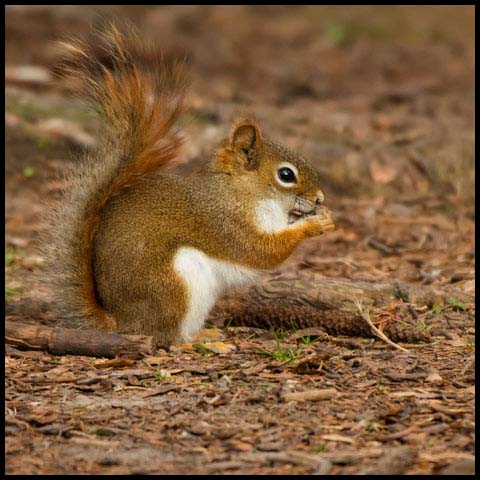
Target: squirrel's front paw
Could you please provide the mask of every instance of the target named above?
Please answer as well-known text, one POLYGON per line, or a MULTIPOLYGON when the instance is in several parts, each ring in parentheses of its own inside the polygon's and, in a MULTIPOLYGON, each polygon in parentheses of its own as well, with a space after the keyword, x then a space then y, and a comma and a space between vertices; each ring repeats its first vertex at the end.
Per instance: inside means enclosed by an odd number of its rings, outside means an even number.
POLYGON ((316 236, 334 230, 335 226, 331 218, 331 214, 330 210, 326 207, 322 206, 318 210, 315 215, 310 216, 305 219, 305 226, 306 236, 316 236))

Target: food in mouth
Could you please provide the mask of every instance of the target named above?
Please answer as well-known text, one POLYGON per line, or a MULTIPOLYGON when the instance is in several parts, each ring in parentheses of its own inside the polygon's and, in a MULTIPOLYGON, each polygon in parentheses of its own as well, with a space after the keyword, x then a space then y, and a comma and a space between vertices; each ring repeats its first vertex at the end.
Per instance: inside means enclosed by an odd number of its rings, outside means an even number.
POLYGON ((309 216, 316 215, 317 212, 315 208, 311 209, 313 210, 307 211, 303 211, 295 209, 291 210, 289 213, 289 223, 294 223, 299 220, 305 218, 309 216))
POLYGON ((332 231, 335 227, 332 221, 331 216, 331 212, 327 207, 323 206, 319 206, 301 197, 297 197, 294 207, 289 213, 289 223, 292 224, 308 217, 316 215, 320 217, 321 222, 324 227, 325 231, 332 231))

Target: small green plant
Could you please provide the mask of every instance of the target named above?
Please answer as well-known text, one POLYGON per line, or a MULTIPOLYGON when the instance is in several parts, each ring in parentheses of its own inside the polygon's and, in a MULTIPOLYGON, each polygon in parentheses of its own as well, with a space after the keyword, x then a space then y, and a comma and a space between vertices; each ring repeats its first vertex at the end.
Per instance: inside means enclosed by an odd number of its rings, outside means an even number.
POLYGON ((290 332, 287 330, 283 328, 275 329, 272 326, 271 331, 273 336, 277 342, 284 339, 288 336, 290 332))
POLYGON ((387 386, 381 385, 377 385, 376 388, 376 392, 379 394, 384 394, 388 393, 389 389, 387 386))
POLYGON ((34 167, 30 166, 27 166, 23 168, 22 172, 24 176, 24 177, 29 178, 34 176, 36 172, 34 167))
POLYGON ((8 300, 12 299, 18 292, 14 289, 6 285, 5 286, 5 299, 8 300))
POLYGON ((324 28, 324 36, 333 47, 344 47, 352 44, 361 38, 365 38, 369 40, 383 40, 387 34, 387 32, 383 26, 367 22, 344 21, 332 23, 324 28))
POLYGON ((158 366, 156 371, 154 374, 154 379, 159 382, 162 382, 167 381, 171 378, 171 374, 168 372, 160 368, 160 366, 158 366))
POLYGON ((333 46, 343 46, 347 44, 352 41, 355 35, 354 31, 351 25, 347 23, 332 23, 325 28, 324 35, 333 46))
POLYGON ((431 312, 434 314, 439 314, 443 312, 444 308, 442 306, 438 305, 433 305, 431 312))
POLYGON ((364 422, 365 424, 365 430, 369 432, 375 432, 379 431, 383 429, 383 426, 379 423, 372 420, 368 420, 364 422))
POLYGON ((457 299, 453 297, 449 297, 447 300, 447 304, 450 309, 457 311, 465 311, 466 309, 465 304, 457 299))
POLYGON ((307 346, 311 345, 319 340, 319 337, 305 336, 304 337, 300 337, 301 342, 305 345, 307 346))
POLYGON ((48 138, 44 137, 37 137, 35 141, 36 145, 39 150, 44 150, 48 147, 50 142, 49 142, 48 138))
POLYGON ((270 323, 270 331, 275 340, 279 341, 284 339, 293 333, 296 333, 298 329, 299 329, 297 324, 292 320, 290 320, 289 324, 289 328, 285 328, 283 327, 278 328, 274 325, 270 323))
POLYGON ((7 247, 6 245, 5 250, 5 265, 6 267, 12 264, 14 260, 14 251, 12 247, 7 247))
POLYGON ((434 305, 430 311, 434 314, 439 314, 449 310, 460 311, 465 311, 466 307, 464 303, 454 297, 449 297, 447 300, 447 304, 446 306, 434 305))
POLYGON ((231 326, 231 324, 233 320, 233 318, 229 318, 227 322, 225 323, 224 328, 225 332, 228 333, 229 329, 231 326))
POLYGON ((262 381, 257 383, 258 386, 267 387, 274 385, 276 385, 276 382, 262 381))
POLYGON ((291 363, 294 359, 298 357, 298 351, 290 348, 285 348, 281 346, 278 338, 276 338, 277 347, 273 350, 262 349, 258 352, 263 355, 268 356, 275 359, 280 362, 285 363, 291 363))
POLYGON ((318 444, 320 445, 316 445, 311 448, 312 452, 317 453, 324 453, 328 452, 328 447, 324 444, 318 444))
POLYGON ((210 355, 214 354, 214 352, 210 350, 202 343, 195 343, 197 344, 193 344, 193 348, 199 353, 203 355, 210 355))
POLYGON ((417 323, 417 327, 420 329, 429 331, 432 327, 432 325, 427 325, 423 319, 419 319, 417 323))

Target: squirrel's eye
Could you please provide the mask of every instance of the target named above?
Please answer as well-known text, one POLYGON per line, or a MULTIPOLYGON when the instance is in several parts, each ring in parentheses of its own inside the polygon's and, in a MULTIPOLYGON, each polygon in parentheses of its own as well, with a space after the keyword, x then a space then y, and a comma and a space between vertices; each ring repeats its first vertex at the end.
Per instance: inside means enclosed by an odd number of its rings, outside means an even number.
POLYGON ((296 183, 297 180, 294 172, 291 168, 285 167, 283 167, 278 170, 277 174, 279 179, 284 183, 296 183))

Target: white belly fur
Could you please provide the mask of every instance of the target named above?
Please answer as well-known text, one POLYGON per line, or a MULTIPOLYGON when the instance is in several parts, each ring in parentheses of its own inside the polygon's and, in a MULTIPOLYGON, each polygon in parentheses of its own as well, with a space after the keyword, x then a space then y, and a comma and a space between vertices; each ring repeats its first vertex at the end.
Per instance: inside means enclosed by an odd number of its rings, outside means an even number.
POLYGON ((174 268, 186 284, 188 291, 188 309, 181 325, 181 335, 184 341, 188 341, 203 327, 205 320, 218 298, 228 288, 247 284, 253 281, 257 271, 227 262, 216 260, 194 248, 182 247, 177 252, 174 259, 174 268))

